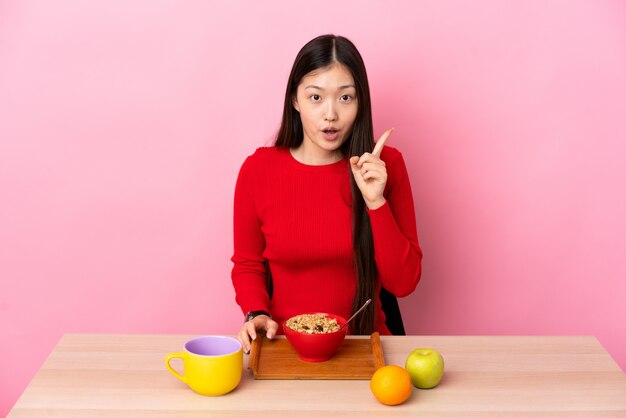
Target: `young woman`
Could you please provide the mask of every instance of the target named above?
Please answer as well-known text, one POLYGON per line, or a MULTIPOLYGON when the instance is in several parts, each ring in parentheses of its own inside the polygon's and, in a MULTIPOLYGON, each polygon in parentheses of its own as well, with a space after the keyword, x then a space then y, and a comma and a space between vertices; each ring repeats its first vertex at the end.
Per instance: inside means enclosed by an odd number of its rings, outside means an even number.
POLYGON ((281 323, 293 315, 312 312, 329 312, 349 318, 368 298, 373 300, 350 324, 350 334, 367 334, 376 331, 389 335, 379 297, 381 286, 395 296, 406 296, 414 290, 420 278, 422 253, 418 242, 412 194, 404 161, 399 151, 384 144, 392 130, 385 132, 374 149, 370 95, 365 67, 361 56, 352 42, 341 36, 325 35, 311 40, 298 52, 287 84, 282 121, 274 146, 258 148, 241 166, 236 186, 234 204, 234 247, 232 279, 237 301, 247 318, 238 335, 247 353, 258 330, 265 330, 268 339, 282 332, 281 323))

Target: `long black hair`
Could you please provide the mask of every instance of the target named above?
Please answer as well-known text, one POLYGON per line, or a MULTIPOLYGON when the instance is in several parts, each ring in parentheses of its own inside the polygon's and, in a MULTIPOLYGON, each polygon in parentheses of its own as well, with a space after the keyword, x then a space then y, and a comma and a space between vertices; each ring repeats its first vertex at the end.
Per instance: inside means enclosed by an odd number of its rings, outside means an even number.
MULTIPOLYGON (((350 136, 342 145, 340 149, 344 156, 360 156, 366 152, 372 152, 374 145, 370 94, 366 70, 362 57, 353 43, 345 37, 330 35, 322 35, 308 42, 299 52, 294 62, 287 85, 281 125, 274 145, 295 148, 301 145, 303 138, 303 128, 299 113, 292 105, 299 83, 309 72, 336 64, 341 64, 350 72, 354 80, 358 105, 357 113, 350 136)), ((352 208, 352 237, 357 281, 355 295, 352 306, 353 314, 368 298, 374 301, 363 312, 355 317, 351 325, 351 334, 371 334, 376 328, 376 307, 378 303, 378 296, 376 292, 377 271, 374 259, 374 250, 371 226, 363 198, 350 170, 348 170, 351 186, 352 208)))

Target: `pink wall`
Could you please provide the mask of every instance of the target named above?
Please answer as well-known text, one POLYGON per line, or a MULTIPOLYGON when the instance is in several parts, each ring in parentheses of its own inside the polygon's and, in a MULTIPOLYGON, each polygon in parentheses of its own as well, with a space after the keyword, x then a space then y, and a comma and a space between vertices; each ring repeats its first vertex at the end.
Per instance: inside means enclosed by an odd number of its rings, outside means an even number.
POLYGON ((626 221, 626 168, 626 7, 623 1, 426 2, 322 1, 307 9, 292 2, 58 1, 54 2, 6 0, 0 3, 0 246, 0 416, 10 408, 63 333, 235 333, 242 319, 230 284, 232 193, 239 165, 257 147, 269 143, 278 124, 285 82, 294 56, 306 40, 330 31, 351 37, 364 55, 372 88, 376 132, 393 125, 396 129, 390 143, 403 151, 412 180, 420 237, 425 255, 423 281, 413 295, 401 301, 409 333, 420 334, 595 334, 621 367, 626 369, 626 221))

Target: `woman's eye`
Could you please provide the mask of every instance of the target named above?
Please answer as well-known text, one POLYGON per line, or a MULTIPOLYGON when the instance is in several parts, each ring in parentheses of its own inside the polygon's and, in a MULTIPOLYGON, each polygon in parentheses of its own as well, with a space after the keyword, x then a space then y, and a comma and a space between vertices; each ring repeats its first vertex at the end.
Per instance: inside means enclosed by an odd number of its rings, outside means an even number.
POLYGON ((352 100, 352 96, 348 95, 343 95, 341 98, 342 101, 348 101, 348 102, 352 100))
POLYGON ((322 98, 318 95, 312 95, 311 98, 314 101, 318 101, 322 98))

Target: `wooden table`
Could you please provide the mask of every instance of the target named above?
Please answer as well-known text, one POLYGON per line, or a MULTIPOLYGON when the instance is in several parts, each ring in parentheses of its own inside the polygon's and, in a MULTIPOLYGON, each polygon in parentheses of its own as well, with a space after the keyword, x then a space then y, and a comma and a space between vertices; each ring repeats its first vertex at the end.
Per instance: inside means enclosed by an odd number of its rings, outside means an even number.
POLYGON ((539 337, 505 336, 492 337, 436 336, 381 337, 386 363, 402 365, 411 349, 429 346, 439 350, 446 359, 446 371, 440 385, 432 390, 414 389, 411 397, 404 405, 389 407, 378 403, 369 391, 369 381, 255 380, 244 363, 244 375, 238 389, 222 397, 204 397, 193 392, 166 370, 163 359, 167 353, 180 350, 191 335, 65 335, 58 344, 9 414, 9 418, 28 417, 248 417, 430 417, 626 417, 626 376, 594 337, 539 337))

